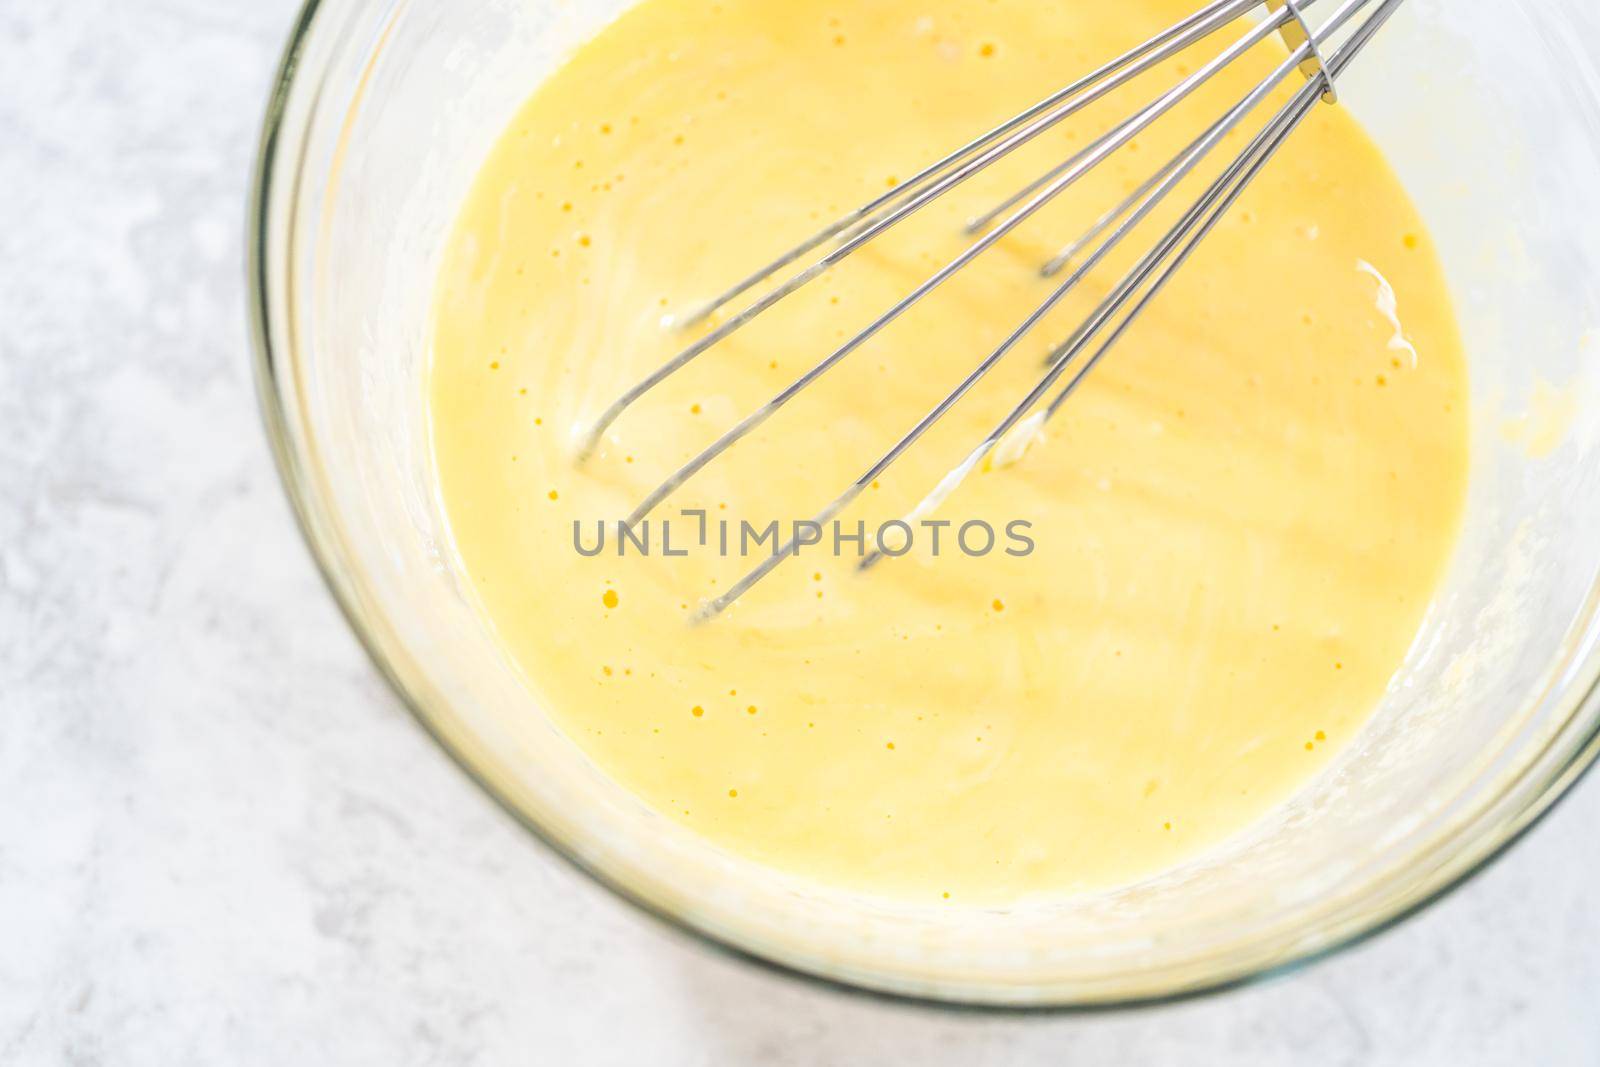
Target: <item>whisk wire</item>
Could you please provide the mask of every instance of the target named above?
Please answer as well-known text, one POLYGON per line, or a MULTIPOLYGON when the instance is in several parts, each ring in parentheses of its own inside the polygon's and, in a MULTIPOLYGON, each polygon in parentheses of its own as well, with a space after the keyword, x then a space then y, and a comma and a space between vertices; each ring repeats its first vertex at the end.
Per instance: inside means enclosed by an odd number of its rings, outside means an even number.
POLYGON ((1066 247, 1040 269, 1041 276, 1048 278, 1058 273, 1068 265, 1085 249, 1115 223, 1137 207, 1146 197, 1216 130, 1227 120, 1225 116, 1169 160, 1122 201, 1096 220, 1086 232, 1066 247))
POLYGON ((831 239, 849 240, 873 224, 875 213, 907 199, 954 166, 1008 134, 1075 97, 1083 91, 1174 40, 1185 39, 1184 47, 1226 24, 1260 0, 1214 0, 1210 4, 971 141, 866 204, 846 214, 688 314, 673 323, 685 327, 697 325, 729 303, 831 239), (1191 37, 1202 26, 1205 32, 1191 37))
MULTIPOLYGON (((1169 30, 1138 47, 1056 95, 1062 102, 1053 108, 1038 105, 1043 115, 940 177, 939 163, 929 169, 932 185, 882 214, 855 225, 863 216, 872 214, 872 204, 851 214, 761 270, 691 317, 701 321, 772 274, 835 236, 842 236, 843 243, 683 350, 621 395, 593 424, 579 449, 580 464, 593 455, 608 428, 633 404, 679 370, 909 216, 917 212, 978 173, 1117 88, 1238 18, 1262 0, 1223 0, 1180 26, 1187 26, 1179 34, 1169 30)), ((1268 21, 1274 29, 1286 23, 1288 12, 1282 12, 1268 21)), ((873 202, 896 205, 895 192, 873 202)), ((996 129, 1016 128, 1010 124, 996 129)))
MULTIPOLYGON (((1228 210, 1259 169, 1316 102, 1318 92, 1302 89, 1266 126, 1150 253, 1131 270, 1071 340, 1052 352, 1049 373, 953 471, 957 481, 979 466, 1029 413, 1107 323, 1194 228, 1197 221, 1211 209, 1201 229, 1096 353, 1074 376, 1047 409, 1040 428, 1120 338, 1124 330, 1228 210)), ((945 398, 885 455, 812 520, 817 526, 829 522, 853 502, 1020 342, 1116 244, 1141 222, 1243 118, 1256 108, 1301 63, 1301 53, 1295 53, 1203 135, 1162 167, 1133 215, 949 395, 945 398)), ((726 609, 794 552, 799 538, 792 539, 728 589, 723 595, 703 603, 695 617, 703 622, 726 609)), ((864 570, 886 557, 881 547, 872 549, 859 566, 864 570)), ((932 495, 941 497, 954 487, 947 477, 932 495)))
MULTIPOLYGON (((690 324, 704 320, 832 240, 837 246, 766 292, 630 388, 596 420, 581 445, 580 462, 594 452, 615 419, 662 381, 901 221, 1062 121, 1266 2, 1266 16, 1231 44, 1147 105, 967 225, 975 240, 881 315, 712 442, 649 493, 624 522, 631 528, 723 453, 753 432, 817 380, 1266 38, 1278 32, 1290 46, 1290 55, 1241 99, 1041 268, 1051 278, 1093 246, 1089 254, 1008 336, 808 524, 815 529, 837 517, 942 419, 1117 248, 1299 67, 1307 79, 1064 341, 1051 349, 1044 374, 1028 393, 910 514, 912 518, 930 513, 1025 422, 1030 435, 1042 429, 1177 274, 1320 100, 1335 101, 1336 80, 1404 0, 1346 0, 1315 30, 1303 12, 1318 0, 1214 0, 1198 11, 914 175, 910 180, 839 219, 729 289, 685 320, 690 324), (1377 6, 1330 56, 1324 47, 1374 2, 1377 6), (1033 410, 1059 385, 1042 411, 1033 410)), ((806 543, 796 534, 721 595, 703 603, 693 617, 700 622, 724 611, 806 543)), ((859 565, 870 568, 887 555, 880 544, 859 565)))
MULTIPOLYGON (((975 469, 1029 414, 1042 397, 1071 368, 1072 375, 1044 410, 1038 429, 1042 429, 1173 278, 1315 106, 1319 97, 1327 99, 1320 77, 1304 86, 1267 124, 1148 255, 1129 272, 1083 325, 1047 359, 1049 370, 1040 382, 955 469, 960 472, 975 469), (1074 367, 1076 358, 1147 281, 1148 288, 1086 362, 1074 367)), ((1351 62, 1403 0, 1382 0, 1377 11, 1354 33, 1330 63, 1318 58, 1320 68, 1333 78, 1351 62)), ((1373 0, 1347 0, 1345 6, 1291 56, 1290 65, 1299 65, 1301 56, 1337 30, 1373 0)), ((708 618, 727 608, 733 599, 720 598, 703 606, 700 616, 708 618)), ((877 548, 862 561, 862 570, 876 565, 886 555, 877 548)), ((1287 71, 1282 67, 1268 80, 1276 84, 1287 71)), ((949 486, 943 481, 937 493, 948 493, 949 486)))
POLYGON ((630 527, 638 523, 697 473, 777 413, 804 390, 1056 198, 1080 178, 1176 106, 1217 73, 1277 30, 1288 16, 1282 12, 1278 17, 1265 20, 1139 113, 1107 132, 1078 154, 1078 162, 1066 172, 1059 175, 1019 209, 956 256, 872 322, 700 452, 651 492, 625 520, 630 527))

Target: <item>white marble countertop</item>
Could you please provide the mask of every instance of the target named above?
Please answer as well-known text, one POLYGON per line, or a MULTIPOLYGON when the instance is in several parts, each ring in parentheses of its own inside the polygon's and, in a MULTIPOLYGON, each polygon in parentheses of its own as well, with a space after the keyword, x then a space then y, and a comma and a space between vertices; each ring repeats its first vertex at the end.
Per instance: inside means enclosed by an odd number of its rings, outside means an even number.
POLYGON ((945 1015, 825 992, 716 957, 630 910, 556 861, 477 791, 398 706, 344 627, 296 534, 259 430, 250 377, 241 262, 245 190, 262 98, 292 14, 292 0, 0 0, 0 1064, 823 1064, 1600 1063, 1600 910, 1589 902, 1600 873, 1600 782, 1590 781, 1508 857, 1439 906, 1372 943, 1286 979, 1226 996, 1133 1014, 1039 1019, 945 1015))

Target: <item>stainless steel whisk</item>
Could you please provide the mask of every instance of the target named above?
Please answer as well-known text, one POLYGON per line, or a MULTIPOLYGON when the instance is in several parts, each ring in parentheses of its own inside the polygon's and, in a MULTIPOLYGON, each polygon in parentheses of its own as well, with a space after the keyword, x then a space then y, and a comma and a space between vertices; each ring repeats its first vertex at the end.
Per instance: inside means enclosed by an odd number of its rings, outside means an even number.
MULTIPOLYGON (((712 461, 740 441, 826 373, 1227 67, 1275 34, 1281 34, 1291 54, 1237 103, 1041 269, 1048 278, 1074 267, 1057 288, 951 392, 811 521, 820 526, 836 518, 994 368, 1236 128, 1298 68, 1307 81, 1270 119, 1150 250, 1139 259, 1067 340, 1052 349, 1039 382, 938 486, 917 511, 931 509, 1027 419, 1042 428, 1129 329, 1321 99, 1334 103, 1338 78, 1405 0, 1346 0, 1317 28, 1304 15, 1319 0, 1211 0, 1203 8, 929 166, 887 193, 842 217, 679 321, 693 327, 832 241, 837 246, 795 271, 623 393, 591 426, 580 447, 580 463, 592 455, 611 426, 635 403, 670 376, 909 216, 1074 114, 1182 51, 1264 8, 1265 15, 1197 71, 966 227, 974 242, 888 310, 723 434, 654 489, 624 522, 635 526, 712 461)), ((700 605, 694 618, 704 621, 724 611, 799 548, 798 534, 719 596, 700 605)), ((861 563, 866 568, 882 557, 876 550, 861 563)))

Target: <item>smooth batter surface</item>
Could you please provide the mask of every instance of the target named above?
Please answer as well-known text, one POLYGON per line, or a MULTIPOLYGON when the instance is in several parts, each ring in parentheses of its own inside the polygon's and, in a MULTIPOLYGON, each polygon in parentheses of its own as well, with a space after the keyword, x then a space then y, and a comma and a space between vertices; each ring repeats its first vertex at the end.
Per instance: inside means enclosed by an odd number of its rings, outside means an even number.
MULTIPOLYGON (((621 517, 667 474, 961 250, 960 226, 1205 59, 1196 53, 1071 122, 873 246, 670 381, 620 421, 587 467, 574 465, 575 438, 618 393, 686 343, 662 315, 695 306, 820 225, 1191 9, 1188 0, 1040 3, 1030 0, 646 0, 599 36, 535 94, 492 154, 462 214, 441 274, 430 401, 443 503, 489 621, 530 684, 529 716, 547 706, 578 745, 629 789, 723 847, 799 874, 872 893, 962 904, 1103 887, 1151 874, 1249 826, 1308 780, 1361 728, 1414 639, 1452 545, 1464 497, 1467 448, 1464 362, 1439 266, 1414 208, 1374 147, 1342 110, 1321 107, 1184 272, 1017 464, 974 475, 938 512, 955 522, 1028 520, 1038 549, 1026 558, 915 553, 859 576, 853 558, 815 552, 787 563, 718 622, 691 628, 688 611, 735 580, 754 559, 579 556, 571 524, 621 517)), ((670 501, 736 522, 805 519, 851 482, 1048 293, 1035 269, 1283 54, 1262 56, 1132 146, 861 351, 670 501)), ((1042 358, 1126 268, 1126 255, 1111 262, 845 517, 873 524, 909 511, 1036 380, 1042 358)))

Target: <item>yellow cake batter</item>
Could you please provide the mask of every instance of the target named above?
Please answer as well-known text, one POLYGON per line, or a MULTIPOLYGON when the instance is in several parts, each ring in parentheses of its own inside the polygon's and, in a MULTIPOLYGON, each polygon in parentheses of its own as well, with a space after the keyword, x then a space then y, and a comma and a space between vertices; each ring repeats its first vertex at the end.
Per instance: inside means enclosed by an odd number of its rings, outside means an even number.
MULTIPOLYGON (((597 764, 646 801, 729 850, 804 876, 865 892, 958 905, 1109 886, 1154 873, 1248 827, 1307 781, 1361 728, 1413 641, 1450 551, 1463 503, 1467 457, 1465 365, 1438 261, 1414 208, 1375 148, 1343 110, 1321 106, 1180 276, 1018 463, 974 474, 937 512, 955 522, 1030 523, 1031 556, 914 553, 858 575, 855 555, 815 551, 784 565, 718 621, 690 627, 686 617, 756 562, 702 550, 685 557, 580 555, 572 523, 619 519, 666 475, 961 250, 960 226, 1204 60, 1198 51, 1060 128, 877 243, 677 376, 620 419, 587 466, 574 462, 579 435, 614 397, 694 337, 664 325, 823 224, 1193 8, 1190 0, 857 0, 646 0, 604 31, 534 94, 485 164, 447 251, 438 292, 430 403, 442 501, 487 618, 530 686, 529 716, 544 706, 597 764)), ((805 519, 844 488, 1040 302, 1051 286, 1035 270, 1285 53, 1243 66, 1137 142, 836 370, 668 503, 736 522, 805 519)), ((906 514, 1037 379, 1042 357, 1128 265, 1112 262, 846 515, 849 529, 906 514)))

